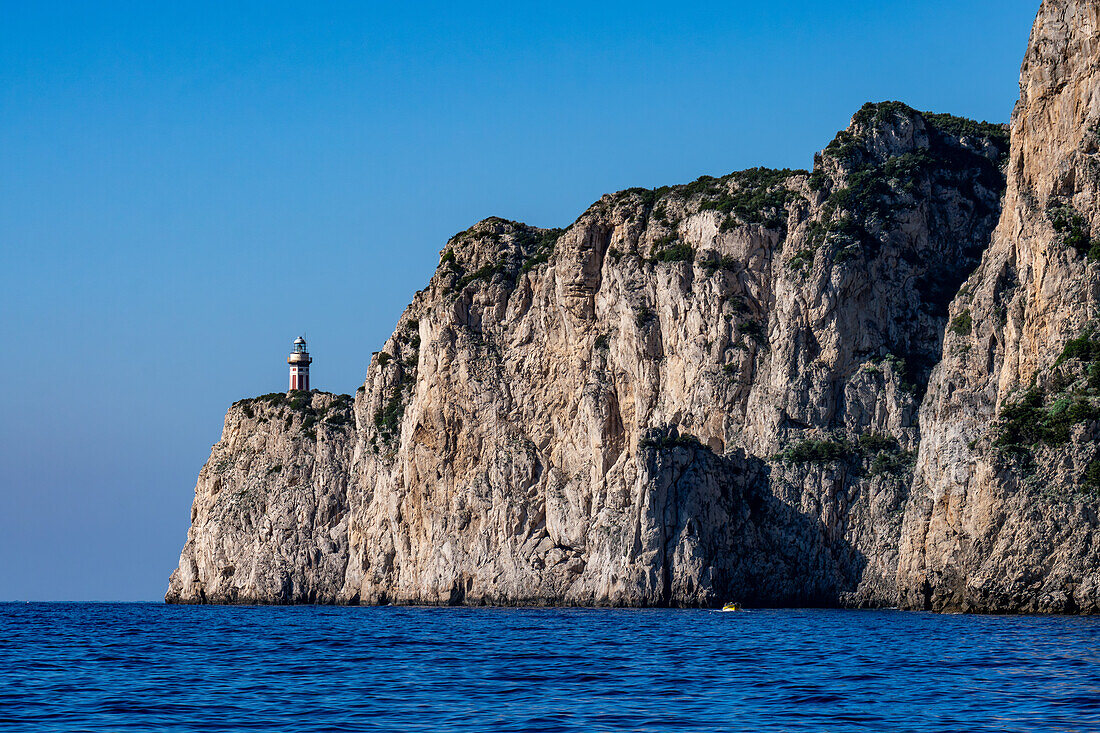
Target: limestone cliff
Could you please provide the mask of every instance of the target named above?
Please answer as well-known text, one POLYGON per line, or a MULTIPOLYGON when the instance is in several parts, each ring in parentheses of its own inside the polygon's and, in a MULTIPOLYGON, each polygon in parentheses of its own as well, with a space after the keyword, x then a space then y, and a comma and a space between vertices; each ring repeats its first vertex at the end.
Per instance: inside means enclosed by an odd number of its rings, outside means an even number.
POLYGON ((634 189, 602 197, 565 230, 548 230, 489 218, 448 241, 430 283, 413 300, 372 364, 353 404, 321 393, 276 395, 236 404, 198 484, 189 537, 167 596, 169 601, 645 605, 710 605, 734 598, 755 605, 894 606, 982 611, 1100 611, 1096 511, 1100 485, 1100 326, 1096 326, 1100 170, 1099 1, 1046 0, 1041 8, 1025 61, 1010 154, 1007 128, 885 103, 866 105, 815 160, 812 172, 756 169, 654 190, 634 189))
POLYGON ((342 602, 706 605, 734 596, 759 604, 893 604, 900 516, 908 491, 911 454, 920 440, 915 414, 931 365, 938 360, 948 300, 976 263, 996 221, 1008 135, 1004 129, 885 103, 866 106, 816 160, 814 173, 757 169, 657 190, 635 189, 603 197, 566 230, 543 230, 497 219, 484 221, 450 240, 427 290, 419 292, 371 367, 355 402, 356 434, 329 448, 319 456, 311 438, 302 447, 335 481, 313 489, 340 510, 321 517, 295 515, 292 486, 261 474, 298 440, 234 410, 197 490, 195 524, 169 596, 189 600, 331 600, 335 584, 342 602), (214 469, 228 459, 237 466, 230 494, 250 485, 272 497, 263 518, 291 528, 302 522, 336 536, 333 561, 300 578, 288 574, 309 540, 272 544, 254 538, 259 515, 228 514, 229 498, 213 503, 214 469), (260 566, 265 552, 273 553, 272 567, 240 575, 238 565, 260 566), (335 559, 346 540, 346 568, 335 559))
POLYGON ((199 476, 191 517, 192 524, 176 571, 172 575, 166 598, 169 602, 224 603, 256 601, 274 603, 336 602, 347 563, 347 472, 354 439, 350 397, 296 392, 288 396, 278 393, 236 403, 227 414, 221 438, 199 476))
POLYGON ((948 300, 975 264, 995 224, 1003 180, 997 167, 1008 147, 1005 130, 886 104, 867 106, 807 172, 755 170, 658 190, 632 190, 602 198, 564 232, 540 230, 501 220, 485 221, 451 239, 428 288, 417 295, 371 370, 356 404, 360 437, 351 471, 348 569, 342 599, 362 602, 443 603, 710 604, 731 596, 757 603, 892 603, 901 512, 908 490, 908 454, 919 442, 915 413, 928 370, 938 359, 948 300), (788 446, 787 460, 769 460, 788 446))
POLYGON ((1100 477, 1097 424, 1100 413, 1100 345, 1096 340, 1100 247, 1092 235, 1100 232, 1100 3, 1091 0, 1045 0, 1038 15, 1023 66, 1020 99, 1012 120, 1012 149, 1003 217, 982 263, 953 302, 944 359, 936 370, 922 414, 924 439, 911 503, 906 516, 899 580, 907 606, 942 610, 1100 612, 1100 535, 1097 518, 1100 477))

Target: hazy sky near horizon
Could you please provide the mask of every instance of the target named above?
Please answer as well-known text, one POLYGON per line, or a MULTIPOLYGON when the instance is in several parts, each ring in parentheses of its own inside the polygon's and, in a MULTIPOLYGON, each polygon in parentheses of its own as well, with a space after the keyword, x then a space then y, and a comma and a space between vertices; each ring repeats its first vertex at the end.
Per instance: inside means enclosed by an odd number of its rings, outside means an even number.
POLYGON ((294 337, 305 331, 313 354, 313 387, 352 394, 413 293, 428 282, 447 237, 492 214, 547 227, 567 225, 604 192, 677 183, 757 165, 804 168, 864 102, 897 99, 922 109, 1006 122, 1018 95, 1018 72, 1038 0, 762 2, 353 3, 331 2, 54 3, 0 2, 0 240, 7 411, 0 427, 0 600, 153 600, 161 598, 186 536, 195 480, 233 400, 286 388, 286 354, 294 337))

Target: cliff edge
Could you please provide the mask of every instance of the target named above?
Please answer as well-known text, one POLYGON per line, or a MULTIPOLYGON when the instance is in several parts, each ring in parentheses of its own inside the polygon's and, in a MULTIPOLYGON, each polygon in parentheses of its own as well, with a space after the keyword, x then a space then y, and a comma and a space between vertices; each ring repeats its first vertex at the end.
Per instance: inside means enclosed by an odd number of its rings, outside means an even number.
MULTIPOLYGON (((813 172, 756 169, 656 190, 634 189, 603 197, 566 230, 545 230, 499 219, 484 221, 448 241, 436 272, 371 365, 350 417, 336 427, 296 421, 306 395, 272 396, 236 404, 197 486, 192 530, 167 598, 203 602, 354 602, 633 605, 710 605, 732 596, 757 604, 893 605, 900 521, 920 432, 915 415, 932 366, 938 361, 949 299, 978 261, 997 219, 1004 180, 999 167, 1008 149, 1006 129, 886 103, 866 106, 817 158, 813 172)), ((324 409, 328 397, 313 394, 310 410, 324 409)))

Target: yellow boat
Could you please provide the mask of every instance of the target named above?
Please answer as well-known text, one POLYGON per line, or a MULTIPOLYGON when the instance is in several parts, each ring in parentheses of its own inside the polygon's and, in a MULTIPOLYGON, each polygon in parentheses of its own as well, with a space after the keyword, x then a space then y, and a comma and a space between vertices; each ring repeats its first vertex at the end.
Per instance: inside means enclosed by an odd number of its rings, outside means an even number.
POLYGON ((724 612, 727 611, 738 611, 743 610, 739 604, 732 602, 725 604, 721 610, 724 612))

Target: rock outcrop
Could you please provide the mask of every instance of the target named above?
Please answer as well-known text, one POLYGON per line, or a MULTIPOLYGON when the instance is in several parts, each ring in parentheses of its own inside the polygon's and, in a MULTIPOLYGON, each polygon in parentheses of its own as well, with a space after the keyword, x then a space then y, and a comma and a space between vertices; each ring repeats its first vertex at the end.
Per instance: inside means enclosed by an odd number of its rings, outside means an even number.
POLYGON ((1045 1, 1028 51, 1010 158, 1007 128, 885 103, 866 105, 806 171, 756 169, 656 190, 634 189, 605 196, 563 231, 489 218, 449 240, 428 287, 416 294, 353 400, 299 392, 237 403, 198 483, 189 538, 166 599, 181 602, 660 605, 705 606, 733 599, 757 605, 827 605, 1018 611, 1097 611, 1096 495, 1100 466, 1093 440, 1100 404, 1100 338, 1090 330, 1096 299, 1098 145, 1095 95, 1099 2, 1045 1))
POLYGON ((485 221, 450 240, 428 289, 419 293, 371 369, 356 406, 361 435, 351 474, 348 569, 343 598, 349 602, 706 605, 730 597, 771 604, 893 603, 900 520, 908 490, 908 454, 918 445, 917 404, 930 368, 938 359, 949 299, 975 265, 996 222, 1003 181, 998 167, 1007 149, 1006 130, 886 104, 866 106, 807 172, 755 170, 654 191, 632 190, 604 197, 562 233, 500 220, 485 221))
POLYGON ((1100 612, 1100 526, 1096 520, 1100 495, 1097 420, 1100 415, 1100 351, 1095 342, 1100 248, 1092 235, 1100 231, 1100 4, 1094 1, 1045 0, 1039 13, 1023 66, 1020 99, 1012 120, 1012 149, 1003 217, 982 263, 953 302, 943 363, 937 367, 922 413, 923 439, 913 496, 906 515, 899 580, 906 606, 942 610, 1006 612, 1100 612))
POLYGON ((900 520, 919 432, 915 415, 930 368, 938 360, 948 300, 976 264, 996 222, 1003 180, 998 167, 1007 150, 1007 130, 887 103, 866 106, 817 159, 814 172, 757 169, 657 190, 631 190, 602 198, 564 232, 495 219, 484 221, 450 240, 427 290, 419 292, 371 367, 355 402, 356 429, 324 430, 314 439, 273 411, 291 409, 274 398, 235 405, 197 489, 192 531, 169 593, 172 600, 661 605, 708 605, 730 597, 768 604, 893 604, 900 520))
POLYGON ((197 603, 265 602, 272 603, 333 603, 338 599, 347 562, 348 468, 354 440, 354 421, 350 398, 316 392, 268 395, 235 403, 227 414, 221 438, 199 476, 191 516, 191 528, 177 570, 172 574, 166 598, 168 602, 197 603))

